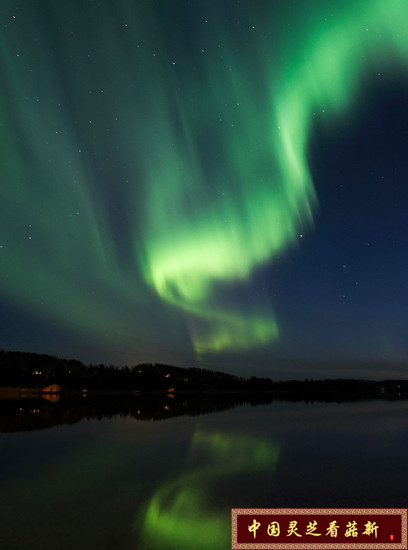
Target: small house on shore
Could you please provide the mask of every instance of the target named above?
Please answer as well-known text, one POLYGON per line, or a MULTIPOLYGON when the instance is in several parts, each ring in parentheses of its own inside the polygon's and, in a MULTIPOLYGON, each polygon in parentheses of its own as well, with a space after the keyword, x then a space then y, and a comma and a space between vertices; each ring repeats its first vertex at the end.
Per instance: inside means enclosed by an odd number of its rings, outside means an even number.
POLYGON ((57 393, 61 393, 61 387, 57 384, 53 384, 42 389, 42 393, 53 394, 57 393))

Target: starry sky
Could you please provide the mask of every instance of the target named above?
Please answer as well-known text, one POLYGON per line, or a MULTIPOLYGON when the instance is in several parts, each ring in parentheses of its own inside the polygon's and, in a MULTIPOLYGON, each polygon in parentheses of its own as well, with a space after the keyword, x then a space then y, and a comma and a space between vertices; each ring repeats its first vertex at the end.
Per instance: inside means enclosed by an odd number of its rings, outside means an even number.
POLYGON ((121 365, 154 362, 219 369, 239 374, 284 378, 329 377, 408 377, 408 159, 406 152, 408 141, 408 5, 405 0, 154 0, 3 0, 0 5, 0 181, 0 348, 45 353, 89 362, 121 365))

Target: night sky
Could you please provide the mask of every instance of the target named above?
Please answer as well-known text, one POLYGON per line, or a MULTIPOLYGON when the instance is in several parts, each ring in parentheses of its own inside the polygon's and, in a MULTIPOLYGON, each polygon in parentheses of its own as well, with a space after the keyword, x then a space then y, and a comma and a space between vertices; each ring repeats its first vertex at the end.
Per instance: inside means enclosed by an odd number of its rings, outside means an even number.
POLYGON ((156 362, 212 368, 249 376, 253 374, 278 378, 333 377, 408 378, 408 3, 404 0, 81 0, 2 0, 0 7, 0 179, 0 347, 118 365, 156 362))

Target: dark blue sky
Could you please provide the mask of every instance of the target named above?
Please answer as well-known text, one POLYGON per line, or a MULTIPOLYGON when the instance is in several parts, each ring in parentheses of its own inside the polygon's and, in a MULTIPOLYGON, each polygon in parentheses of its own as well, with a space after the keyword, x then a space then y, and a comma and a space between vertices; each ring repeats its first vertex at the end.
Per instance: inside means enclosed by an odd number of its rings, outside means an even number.
POLYGON ((315 221, 314 230, 304 236, 297 252, 289 253, 276 268, 271 267, 265 277, 273 286, 276 274, 279 289, 274 300, 291 336, 285 343, 285 351, 292 349, 297 356, 299 349, 313 356, 376 358, 404 361, 408 353, 407 325, 408 281, 408 224, 407 219, 408 191, 408 159, 406 154, 408 119, 406 107, 408 98, 408 82, 393 78, 379 82, 373 78, 366 83, 365 90, 351 112, 335 124, 316 126, 309 152, 313 177, 320 205, 315 221))
POLYGON ((8 350, 30 351, 118 365, 155 362, 208 367, 242 374, 289 378, 330 376, 386 378, 408 376, 408 155, 408 81, 404 76, 408 38, 401 23, 407 14, 402 2, 391 0, 385 17, 381 2, 361 0, 348 7, 343 1, 307 2, 234 1, 150 2, 75 0, 66 4, 24 0, 2 2, 0 133, 2 141, 0 223, 0 346, 8 350))

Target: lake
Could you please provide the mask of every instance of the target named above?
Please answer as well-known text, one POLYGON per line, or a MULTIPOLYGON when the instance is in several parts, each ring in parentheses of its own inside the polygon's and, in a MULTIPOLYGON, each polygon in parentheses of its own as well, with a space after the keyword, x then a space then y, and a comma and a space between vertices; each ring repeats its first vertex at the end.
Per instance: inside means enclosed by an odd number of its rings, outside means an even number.
POLYGON ((10 550, 131 550, 223 550, 231 547, 231 508, 359 507, 370 508, 408 507, 408 400, 375 400, 344 402, 273 401, 267 404, 242 403, 234 407, 230 397, 227 404, 204 402, 196 409, 189 399, 164 397, 155 400, 121 398, 93 400, 89 397, 52 403, 41 399, 9 400, 0 402, 0 501, 1 511, 0 548, 10 550))

